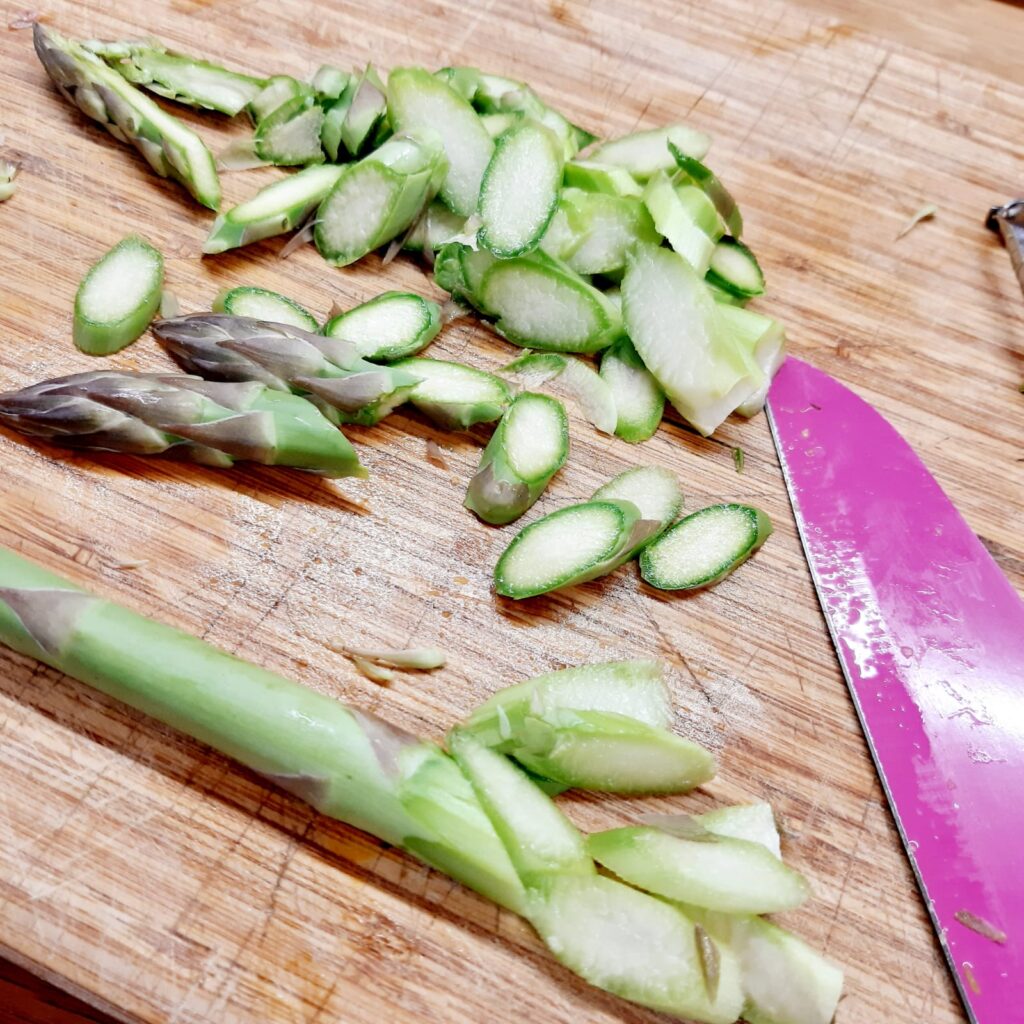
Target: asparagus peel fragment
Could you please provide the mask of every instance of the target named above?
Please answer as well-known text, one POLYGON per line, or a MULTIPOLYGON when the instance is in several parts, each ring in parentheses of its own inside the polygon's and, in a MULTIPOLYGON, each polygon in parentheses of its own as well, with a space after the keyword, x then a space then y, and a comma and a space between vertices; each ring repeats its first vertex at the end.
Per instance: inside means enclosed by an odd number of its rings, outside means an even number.
POLYGON ((150 374, 108 370, 82 373, 46 381, 0 396, 0 423, 27 435, 41 437, 66 446, 149 455, 173 450, 200 462, 227 467, 240 460, 295 467, 330 477, 366 475, 347 439, 307 402, 259 383, 215 383, 180 374, 150 374))
POLYGON ((176 179, 203 205, 215 210, 219 207, 221 196, 220 185, 213 156, 199 137, 181 121, 169 114, 91 51, 37 22, 32 28, 36 52, 47 73, 67 100, 76 105, 88 116, 102 125, 113 137, 137 147, 158 175, 176 179))
POLYGON ((199 313, 155 322, 152 328, 155 337, 187 370, 209 378, 233 381, 258 381, 273 389, 294 392, 310 399, 334 422, 374 423, 407 399, 420 378, 402 369, 370 363, 361 357, 355 345, 342 339, 315 334, 288 325, 217 313, 199 313))

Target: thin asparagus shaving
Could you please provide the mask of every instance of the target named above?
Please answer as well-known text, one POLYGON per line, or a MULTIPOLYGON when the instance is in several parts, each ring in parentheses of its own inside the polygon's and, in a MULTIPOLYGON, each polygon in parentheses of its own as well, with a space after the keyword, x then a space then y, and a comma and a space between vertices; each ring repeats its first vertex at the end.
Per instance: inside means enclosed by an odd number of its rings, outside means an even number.
POLYGON ((999 944, 1005 944, 1007 937, 1006 933, 982 918, 965 909, 961 909, 956 912, 954 916, 959 923, 987 939, 999 944))
POLYGON ((446 326, 447 324, 465 316, 470 312, 469 307, 454 299, 450 298, 441 305, 441 323, 446 326))
POLYGON ((684 814, 670 814, 648 813, 640 816, 639 820, 643 823, 678 838, 696 842, 716 842, 718 837, 706 828, 692 816, 684 814))
POLYGON ((432 439, 426 439, 426 458, 429 463, 443 470, 448 470, 448 465, 444 457, 442 448, 432 439))
POLYGON ((347 652, 353 659, 359 659, 400 669, 412 669, 422 671, 430 671, 444 667, 447 660, 444 652, 435 647, 416 647, 405 649, 369 649, 349 648, 347 652))
POLYGON ((278 260, 286 259, 303 246, 312 243, 316 226, 318 222, 315 208, 303 223, 284 244, 278 253, 278 260))
POLYGON ((118 571, 127 570, 135 570, 143 567, 149 564, 151 560, 146 558, 132 560, 114 561, 109 563, 110 568, 118 571))
POLYGON ((388 245, 382 258, 381 263, 382 267, 390 265, 401 251, 403 247, 404 238, 394 238, 388 245))
POLYGON ((350 659, 357 670, 368 679, 377 683, 384 684, 390 682, 394 677, 394 672, 387 668, 379 666, 367 659, 353 655, 350 659))
POLYGON ((258 156, 255 151, 252 136, 234 139, 216 155, 216 163, 218 170, 226 172, 243 171, 268 166, 270 162, 258 156))
POLYGON ((741 474, 744 472, 745 460, 745 454, 743 449, 737 446, 732 449, 732 456, 736 472, 741 474))
POLYGON ((702 974, 709 998, 713 1003, 716 998, 719 986, 721 969, 721 955, 718 947, 700 923, 694 924, 696 942, 702 974))
POLYGON ((919 208, 896 235, 894 240, 899 240, 915 228, 918 224, 935 216, 938 211, 937 205, 933 203, 928 203, 919 208))
POLYGON ((169 291, 164 290, 161 295, 159 313, 161 318, 172 318, 180 315, 181 307, 177 296, 169 291))
POLYGON ((8 29, 14 31, 28 29, 32 28, 36 23, 48 20, 49 15, 28 9, 25 9, 16 14, 8 23, 8 29))

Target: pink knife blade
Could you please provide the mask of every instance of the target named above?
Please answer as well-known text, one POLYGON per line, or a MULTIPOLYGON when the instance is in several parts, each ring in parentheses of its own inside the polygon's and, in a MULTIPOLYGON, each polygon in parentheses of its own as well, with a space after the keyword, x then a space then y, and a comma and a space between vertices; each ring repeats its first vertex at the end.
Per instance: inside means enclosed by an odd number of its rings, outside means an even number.
POLYGON ((768 415, 806 556, 838 656, 898 827, 968 1014, 978 1024, 1005 1024, 1024 1020, 1024 603, 912 449, 877 411, 828 375, 791 356, 778 373, 769 392, 768 415))

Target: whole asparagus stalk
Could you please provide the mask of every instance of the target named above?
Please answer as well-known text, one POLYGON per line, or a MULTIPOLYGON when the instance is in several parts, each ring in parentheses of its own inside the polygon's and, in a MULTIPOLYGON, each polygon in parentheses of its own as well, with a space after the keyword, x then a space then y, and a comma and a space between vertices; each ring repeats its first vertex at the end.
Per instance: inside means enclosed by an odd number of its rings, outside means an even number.
POLYGON ((373 716, 223 652, 182 631, 157 623, 76 588, 72 583, 0 547, 0 641, 154 717, 232 757, 331 817, 347 822, 404 849, 503 906, 520 912, 524 905, 524 891, 499 838, 457 765, 433 743, 421 740, 373 716))
POLYGON ((155 454, 173 450, 205 464, 228 466, 239 460, 294 467, 331 477, 367 475, 346 437, 306 401, 258 383, 212 383, 193 376, 107 371, 93 371, 44 381, 14 392, 0 394, 0 422, 23 434, 42 437, 70 447, 101 449, 137 454, 155 454))
POLYGON ((193 107, 218 111, 231 116, 237 115, 259 94, 267 80, 232 71, 201 59, 170 51, 156 40, 142 41, 109 41, 89 40, 82 45, 103 59, 128 81, 156 94, 193 107))
POLYGON ((199 137, 181 121, 169 114, 91 51, 37 22, 33 27, 35 49, 46 71, 63 95, 120 141, 134 145, 159 175, 176 179, 202 204, 215 210, 220 206, 221 190, 213 156, 199 137))
POLYGON ((153 334, 185 369, 211 379, 238 381, 258 381, 272 388, 309 397, 333 422, 373 424, 406 400, 420 378, 402 369, 366 362, 351 342, 312 333, 287 325, 216 313, 199 313, 155 322, 152 326, 153 334))

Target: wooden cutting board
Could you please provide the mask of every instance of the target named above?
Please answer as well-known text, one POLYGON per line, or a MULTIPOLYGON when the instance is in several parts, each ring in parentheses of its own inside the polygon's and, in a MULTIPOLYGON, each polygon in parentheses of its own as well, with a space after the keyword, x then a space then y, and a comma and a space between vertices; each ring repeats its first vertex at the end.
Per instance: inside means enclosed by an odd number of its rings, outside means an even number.
MULTIPOLYGON (((157 460, 71 454, 2 435, 0 541, 113 599, 433 738, 493 690, 543 670, 595 660, 656 655, 666 662, 681 731, 718 751, 722 770, 711 786, 682 798, 634 800, 573 794, 563 803, 584 829, 612 826, 647 810, 702 810, 721 800, 770 799, 783 821, 787 858, 813 880, 814 900, 785 921, 848 970, 839 1024, 949 1024, 962 1019, 851 707, 818 608, 763 417, 728 424, 709 441, 668 425, 650 443, 634 448, 573 421, 573 458, 537 506, 540 513, 589 494, 605 478, 641 461, 678 470, 691 508, 730 498, 761 504, 777 531, 757 558, 712 591, 685 598, 641 587, 633 570, 525 605, 495 601, 488 574, 512 531, 482 527, 460 505, 482 438, 444 433, 399 412, 375 429, 351 430, 373 478, 333 484, 277 469, 220 472, 157 460), (375 686, 328 648, 336 640, 371 645, 435 642, 450 653, 449 669, 375 686), (427 461, 428 439, 443 446, 445 467, 427 461), (745 471, 735 472, 732 448, 745 450, 745 471)), ((896 12, 878 3, 747 2, 459 4, 446 0, 365 5, 122 0, 115 18, 91 3, 48 3, 51 21, 69 34, 114 38, 150 34, 251 72, 309 74, 320 64, 471 63, 528 80, 575 120, 606 136, 682 118, 716 135, 711 162, 739 198, 771 291, 757 306, 787 322, 792 348, 875 402, 914 445, 1014 582, 1022 584, 1024 306, 1004 252, 981 225, 986 207, 1019 191, 1024 129, 1024 81, 998 48, 1020 30, 1024 12, 983 0, 932 9, 922 0, 896 12), (899 228, 927 201, 938 215, 897 242, 899 228)), ((27 659, 2 651, 0 677, 0 952, 117 1017, 132 1022, 642 1022, 661 1018, 587 987, 556 965, 523 923, 370 837, 323 818, 200 746, 27 659)), ((277 240, 210 260, 196 257, 211 217, 55 95, 34 57, 28 32, 0 31, 1 152, 22 162, 16 197, 0 207, 0 380, 5 388, 98 365, 70 346, 71 299, 86 266, 126 232, 141 231, 166 254, 168 283, 186 310, 206 308, 221 286, 250 283, 282 290, 322 315, 393 286, 436 294, 428 275, 410 260, 332 271, 310 247, 281 262, 277 240)), ((494 368, 511 350, 473 322, 456 321, 433 351, 494 368)), ((156 369, 168 364, 148 338, 109 361, 118 367, 156 369)), ((280 172, 225 175, 226 200, 236 203, 280 172)), ((216 147, 244 128, 186 114, 216 147)))

